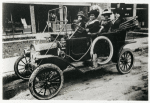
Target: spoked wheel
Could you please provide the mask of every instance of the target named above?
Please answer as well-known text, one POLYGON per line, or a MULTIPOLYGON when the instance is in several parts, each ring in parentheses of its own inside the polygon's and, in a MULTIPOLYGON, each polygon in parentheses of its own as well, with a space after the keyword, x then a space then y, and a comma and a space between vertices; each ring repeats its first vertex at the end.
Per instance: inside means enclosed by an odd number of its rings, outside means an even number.
POLYGON ((63 85, 64 80, 63 75, 63 73, 61 69, 57 66, 53 64, 46 64, 42 65, 35 70, 32 74, 29 80, 29 89, 31 93, 35 98, 43 100, 44 99, 50 99, 56 95, 57 95, 57 94, 61 89, 63 85))
POLYGON ((132 51, 129 49, 123 49, 119 56, 119 57, 116 67, 117 65, 117 70, 122 74, 124 74, 129 73, 132 69, 134 62, 134 57, 132 51))
POLYGON ((19 57, 15 63, 14 68, 14 70, 17 76, 21 78, 21 79, 28 80, 33 71, 31 65, 30 64, 31 60, 30 62, 30 57, 29 57, 22 55, 23 56, 19 57))

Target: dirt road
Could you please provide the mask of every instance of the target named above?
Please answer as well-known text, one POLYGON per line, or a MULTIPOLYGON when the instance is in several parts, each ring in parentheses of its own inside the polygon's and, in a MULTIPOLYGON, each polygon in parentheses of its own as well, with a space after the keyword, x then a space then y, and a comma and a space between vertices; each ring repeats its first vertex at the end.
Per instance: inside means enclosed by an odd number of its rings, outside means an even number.
MULTIPOLYGON (((134 52, 135 58, 135 65, 132 71, 128 74, 123 75, 119 74, 115 66, 109 67, 94 71, 87 72, 83 74, 78 71, 74 70, 64 73, 64 83, 63 87, 56 97, 55 97, 51 100, 148 100, 148 49, 145 49, 143 52, 139 51, 138 52, 134 52)), ((18 84, 16 88, 18 88, 22 85, 24 89, 21 90, 9 99, 13 100, 23 100, 28 99, 26 100, 31 100, 35 99, 30 93, 27 86, 29 82, 25 82, 19 81, 17 82, 23 82, 18 84)), ((9 89, 11 84, 13 84, 12 82, 10 85, 9 83, 9 89)), ((5 86, 5 89, 7 89, 7 86, 5 86)))

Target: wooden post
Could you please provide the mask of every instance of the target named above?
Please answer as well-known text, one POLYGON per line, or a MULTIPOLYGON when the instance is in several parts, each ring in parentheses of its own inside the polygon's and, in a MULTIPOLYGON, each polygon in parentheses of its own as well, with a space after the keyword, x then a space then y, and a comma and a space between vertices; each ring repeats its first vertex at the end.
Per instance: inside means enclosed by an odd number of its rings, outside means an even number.
POLYGON ((32 33, 35 34, 36 32, 35 17, 34 9, 34 5, 30 5, 30 13, 31 21, 32 33))
POLYGON ((136 10, 137 4, 133 4, 133 17, 137 16, 136 15, 136 10))
MULTIPOLYGON (((63 8, 58 10, 61 10, 59 11, 60 15, 60 21, 63 21, 63 8)), ((60 26, 62 27, 63 26, 63 22, 60 22, 60 26)), ((63 7, 63 5, 59 5, 59 7, 63 7)))
POLYGON ((83 12, 85 13, 85 17, 88 18, 88 11, 89 7, 83 7, 83 12))
POLYGON ((117 3, 117 8, 120 8, 120 3, 117 3))
POLYGON ((104 9, 111 9, 111 3, 104 3, 104 9))

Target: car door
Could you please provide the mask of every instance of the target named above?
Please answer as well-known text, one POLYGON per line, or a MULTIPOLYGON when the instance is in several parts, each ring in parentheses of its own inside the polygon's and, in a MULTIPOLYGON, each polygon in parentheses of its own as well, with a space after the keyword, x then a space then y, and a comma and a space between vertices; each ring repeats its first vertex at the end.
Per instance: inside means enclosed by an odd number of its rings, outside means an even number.
POLYGON ((87 51, 90 45, 90 38, 86 37, 83 37, 79 38, 73 38, 68 40, 67 43, 67 50, 68 48, 67 53, 68 54, 75 59, 78 59, 82 57, 80 56, 83 56, 87 51))

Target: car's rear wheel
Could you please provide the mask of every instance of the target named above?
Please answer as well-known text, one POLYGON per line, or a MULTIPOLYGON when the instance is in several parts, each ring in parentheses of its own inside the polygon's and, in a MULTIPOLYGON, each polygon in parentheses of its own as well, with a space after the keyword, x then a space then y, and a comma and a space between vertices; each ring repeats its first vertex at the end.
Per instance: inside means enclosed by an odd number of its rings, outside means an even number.
POLYGON ((27 55, 23 55, 19 57, 16 61, 14 65, 14 70, 16 75, 20 78, 26 80, 28 80, 33 71, 31 65, 30 64, 31 60, 30 62, 30 57, 26 56, 27 55))
POLYGON ((129 49, 123 49, 119 55, 119 58, 116 66, 119 73, 124 74, 129 73, 132 69, 134 62, 134 56, 131 50, 129 49))
POLYGON ((32 95, 36 98, 42 100, 46 99, 50 99, 54 97, 54 96, 58 94, 58 93, 61 89, 63 85, 64 80, 63 75, 63 73, 61 69, 57 66, 53 64, 46 64, 39 66, 32 74, 29 80, 29 89, 32 95))

